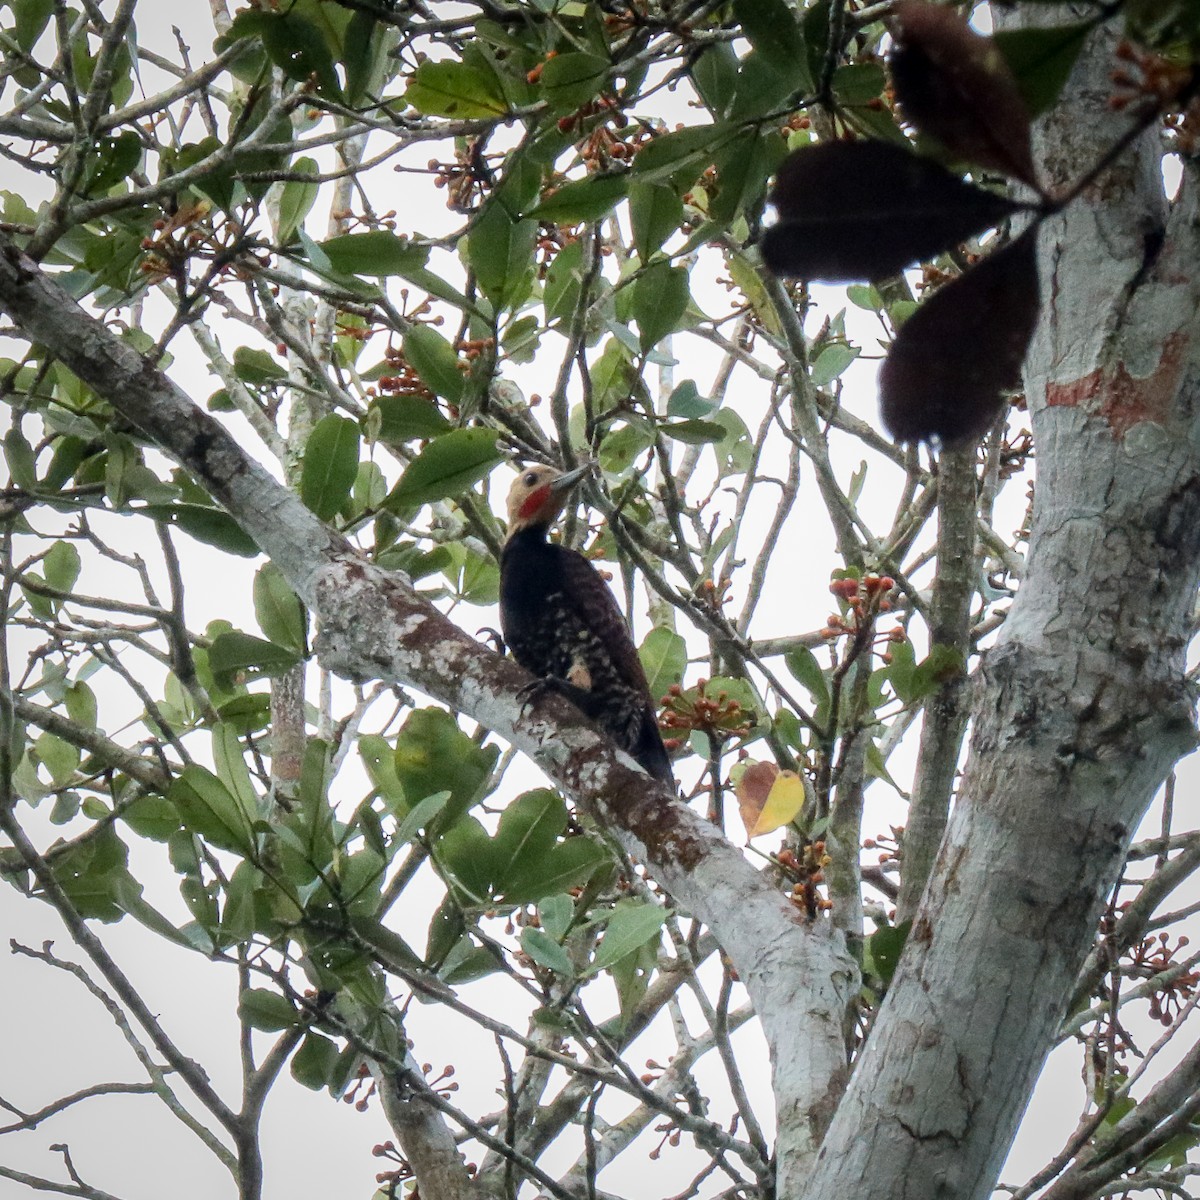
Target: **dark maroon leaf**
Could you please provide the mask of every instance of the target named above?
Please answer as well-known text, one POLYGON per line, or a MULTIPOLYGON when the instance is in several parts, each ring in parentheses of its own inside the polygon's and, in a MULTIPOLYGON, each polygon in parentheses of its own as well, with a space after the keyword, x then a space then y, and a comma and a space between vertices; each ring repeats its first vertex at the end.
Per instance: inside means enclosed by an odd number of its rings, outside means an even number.
POLYGON ((875 141, 838 141, 797 149, 781 166, 770 198, 781 219, 762 236, 761 251, 765 263, 774 274, 810 280, 840 281, 883 278, 910 264, 943 252, 1026 206, 964 182, 940 166, 894 145, 875 141))
POLYGON ((1004 392, 1019 385, 1022 362, 1036 323, 1039 302, 1036 263, 1036 223, 1021 236, 933 294, 901 328, 879 373, 882 422, 898 442, 938 440, 949 447, 976 439, 988 429, 1004 405, 1004 392))
POLYGON ((1002 53, 992 40, 975 33, 955 10, 917 0, 901 0, 893 10, 891 25, 895 44, 889 60, 895 94, 903 118, 923 133, 939 140, 953 156, 1006 173, 1040 192, 1031 153, 1030 119, 1019 87, 1002 53))

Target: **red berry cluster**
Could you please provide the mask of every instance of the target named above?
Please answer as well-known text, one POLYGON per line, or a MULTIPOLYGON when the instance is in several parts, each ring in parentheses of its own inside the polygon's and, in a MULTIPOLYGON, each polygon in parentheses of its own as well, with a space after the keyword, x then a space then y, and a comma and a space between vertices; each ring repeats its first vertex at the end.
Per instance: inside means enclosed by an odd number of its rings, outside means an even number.
POLYGON ((1110 73, 1110 79, 1114 85, 1114 93, 1108 102, 1111 109, 1119 111, 1143 99, 1149 99, 1155 107, 1166 111, 1173 107, 1176 100, 1193 82, 1193 71, 1190 66, 1176 62, 1162 55, 1138 47, 1126 39, 1118 44, 1114 53, 1119 62, 1126 65, 1115 67, 1110 73))
POLYGON ((730 698, 727 692, 719 691, 715 697, 707 694, 708 680, 700 678, 695 688, 685 692, 679 683, 672 685, 660 702, 664 711, 658 719, 668 750, 680 749, 691 731, 701 731, 719 744, 732 737, 743 737, 749 734, 754 725, 754 714, 746 712, 738 701, 730 698))
POLYGON ((447 190, 447 206, 451 211, 466 213, 474 212, 493 186, 494 176, 483 152, 483 143, 477 139, 456 148, 454 162, 445 162, 434 159, 428 160, 427 169, 435 175, 434 187, 447 190))
POLYGON ((358 214, 349 209, 338 209, 332 211, 330 215, 332 220, 344 223, 346 233, 352 231, 358 226, 365 230, 371 230, 382 228, 393 232, 397 224, 397 210, 391 210, 378 216, 368 213, 358 214))
MULTIPOLYGON (((845 604, 845 613, 834 613, 829 616, 822 634, 828 641, 846 635, 855 635, 870 626, 877 615, 892 608, 891 594, 896 585, 894 579, 886 575, 867 574, 861 579, 849 576, 834 580, 830 586, 830 592, 845 604)), ((886 635, 887 640, 904 641, 904 633, 897 629, 886 635)))
POLYGON ((400 1184, 412 1178, 415 1173, 409 1161, 397 1149, 393 1141, 389 1140, 372 1147, 372 1157, 388 1159, 398 1164, 395 1169, 378 1173, 374 1176, 377 1184, 388 1187, 390 1194, 395 1195, 400 1184))
POLYGON ((889 834, 879 834, 872 838, 868 838, 863 841, 863 849, 868 850, 879 850, 878 861, 881 865, 901 861, 900 842, 903 828, 892 826, 889 834))
POLYGON ((352 1104, 358 1112, 366 1112, 369 1105, 370 1098, 376 1091, 376 1082, 371 1076, 366 1062, 359 1064, 356 1078, 342 1097, 344 1103, 352 1104))
POLYGON ((699 599, 708 607, 717 612, 730 599, 731 580, 726 578, 716 581, 707 578, 699 583, 697 590, 699 599))
POLYGON ((793 904, 802 909, 811 921, 821 912, 828 911, 832 906, 832 902, 818 890, 825 881, 824 870, 832 860, 822 839, 804 843, 799 855, 789 848, 781 849, 773 859, 793 884, 789 896, 793 904))
MULTIPOLYGON (((1180 966, 1175 957, 1190 944, 1188 936, 1181 936, 1172 948, 1169 933, 1163 932, 1157 935, 1143 939, 1130 949, 1130 974, 1136 978, 1148 979, 1180 966)), ((1167 1028, 1193 995, 1200 981, 1200 973, 1193 969, 1184 971, 1159 987, 1149 998, 1150 1016, 1167 1028)))

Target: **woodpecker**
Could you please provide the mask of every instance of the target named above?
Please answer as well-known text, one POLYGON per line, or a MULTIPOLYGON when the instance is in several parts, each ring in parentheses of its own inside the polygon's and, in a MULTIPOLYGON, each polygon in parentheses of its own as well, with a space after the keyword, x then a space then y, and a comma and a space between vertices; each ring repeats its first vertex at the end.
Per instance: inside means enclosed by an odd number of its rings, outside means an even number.
POLYGON ((592 469, 592 463, 565 473, 540 464, 521 470, 507 497, 508 529, 500 560, 500 617, 503 636, 517 662, 570 700, 659 781, 675 784, 670 761, 657 725, 656 707, 628 627, 609 587, 591 563, 578 552, 548 541, 548 531, 563 509, 571 488, 592 469))

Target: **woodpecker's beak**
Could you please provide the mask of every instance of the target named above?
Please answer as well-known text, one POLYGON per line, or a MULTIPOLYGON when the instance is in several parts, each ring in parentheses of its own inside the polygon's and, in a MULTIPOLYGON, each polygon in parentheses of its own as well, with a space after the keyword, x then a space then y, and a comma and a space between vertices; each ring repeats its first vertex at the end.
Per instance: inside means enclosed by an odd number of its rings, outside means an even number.
POLYGON ((573 470, 566 472, 552 480, 550 485, 552 492, 558 493, 568 490, 585 477, 593 473, 597 465, 594 460, 589 460, 573 470))

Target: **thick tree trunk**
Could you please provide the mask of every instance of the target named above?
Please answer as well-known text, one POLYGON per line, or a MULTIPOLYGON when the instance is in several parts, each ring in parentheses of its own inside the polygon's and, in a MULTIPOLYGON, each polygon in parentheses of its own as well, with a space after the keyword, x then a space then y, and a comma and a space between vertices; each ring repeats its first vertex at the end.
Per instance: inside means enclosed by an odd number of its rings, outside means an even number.
MULTIPOLYGON (((1043 317, 1027 362, 1026 383, 1038 448, 1035 511, 1026 575, 997 646, 988 654, 978 682, 971 755, 957 804, 904 959, 824 1146, 807 1198, 833 1200, 858 1184, 879 1200, 968 1200, 989 1195, 1063 1012, 1134 828, 1172 764, 1195 743, 1184 669, 1200 559, 1200 464, 1197 459, 1195 340, 1199 265, 1193 180, 1167 223, 1153 131, 1068 212, 1041 232, 1043 317)), ((1110 43, 1096 38, 1041 138, 1044 171, 1056 187, 1082 174, 1129 124, 1107 106, 1110 43)))

